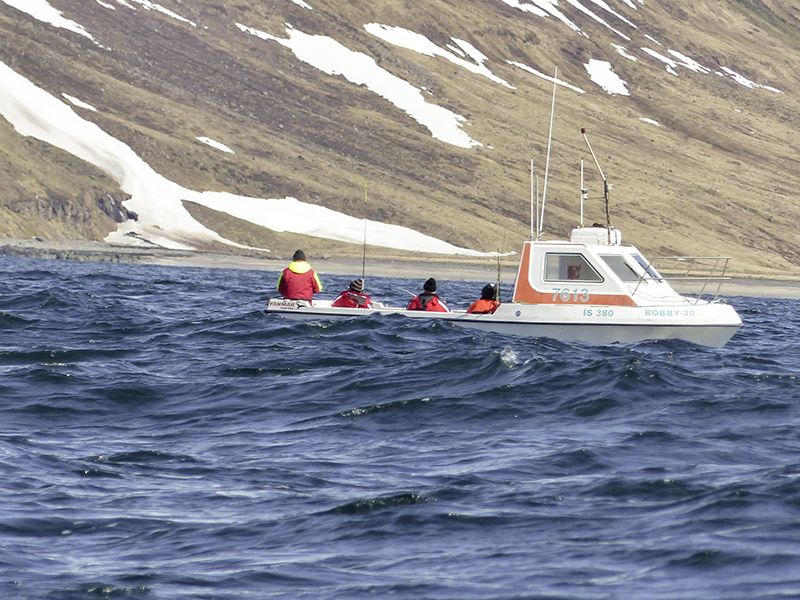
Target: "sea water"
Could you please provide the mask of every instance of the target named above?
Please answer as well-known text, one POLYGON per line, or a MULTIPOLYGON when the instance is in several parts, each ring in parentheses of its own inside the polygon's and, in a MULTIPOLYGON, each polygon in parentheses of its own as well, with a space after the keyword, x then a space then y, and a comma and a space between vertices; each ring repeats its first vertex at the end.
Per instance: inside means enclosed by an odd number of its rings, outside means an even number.
MULTIPOLYGON (((745 325, 724 349, 710 349, 675 340, 600 347, 489 334, 394 316, 323 322, 296 322, 263 313, 263 299, 275 287, 276 272, 120 265, 4 258, 0 322, 0 598, 286 599, 435 598, 739 599, 800 597, 800 304, 796 300, 732 297, 745 325)), ((400 304, 433 273, 422 266, 418 280, 366 277, 373 298, 400 304)), ((438 281, 441 294, 455 307, 465 307, 485 282, 438 281)), ((321 274, 331 297, 357 275, 334 277, 321 274)))

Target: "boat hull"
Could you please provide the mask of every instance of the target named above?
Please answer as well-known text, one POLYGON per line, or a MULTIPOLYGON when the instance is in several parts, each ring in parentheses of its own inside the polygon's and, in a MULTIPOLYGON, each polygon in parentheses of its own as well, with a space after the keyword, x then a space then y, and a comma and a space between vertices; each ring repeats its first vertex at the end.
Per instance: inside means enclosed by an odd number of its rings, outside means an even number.
POLYGON ((319 302, 311 306, 303 306, 292 301, 270 300, 266 312, 294 319, 319 320, 366 317, 373 315, 400 315, 407 318, 446 321, 458 326, 487 332, 526 337, 545 337, 560 340, 599 345, 618 343, 631 343, 653 339, 678 339, 709 347, 723 347, 742 325, 741 320, 730 305, 716 303, 673 305, 658 307, 617 307, 577 305, 561 305, 545 306, 514 303, 502 304, 494 314, 471 314, 461 311, 442 313, 406 310, 405 308, 380 306, 372 309, 351 309, 331 307, 329 302, 319 302))
POLYGON ((458 326, 496 333, 528 337, 545 337, 559 340, 597 345, 605 345, 619 343, 633 343, 647 340, 678 339, 709 347, 722 347, 731 339, 738 329, 739 325, 711 325, 707 326, 689 325, 658 325, 612 324, 605 325, 581 323, 577 324, 513 323, 465 321, 454 319, 453 323, 458 326))

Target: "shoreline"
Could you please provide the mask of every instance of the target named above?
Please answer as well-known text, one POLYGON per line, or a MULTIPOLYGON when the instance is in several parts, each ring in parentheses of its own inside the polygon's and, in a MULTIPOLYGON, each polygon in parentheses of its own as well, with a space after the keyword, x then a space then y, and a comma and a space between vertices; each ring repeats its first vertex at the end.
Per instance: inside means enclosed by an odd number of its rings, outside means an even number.
MULTIPOLYGON (((288 260, 268 257, 183 250, 171 250, 157 247, 121 246, 92 241, 48 241, 35 239, 0 239, 0 257, 23 257, 47 260, 64 260, 185 267, 257 270, 278 272, 286 266, 288 260)), ((392 260, 381 258, 367 260, 368 275, 415 279, 433 276, 439 279, 494 282, 497 277, 497 264, 494 259, 477 260, 460 258, 447 259, 422 254, 418 260, 407 258, 392 260)), ((736 276, 722 282, 720 296, 738 296, 800 299, 800 281, 775 279, 765 276, 742 277, 736 276)), ((361 272, 362 259, 322 257, 309 260, 320 275, 327 274, 353 276, 361 272)), ((501 262, 501 280, 510 286, 516 277, 515 256, 508 256, 501 262)), ((672 286, 681 293, 696 291, 697 284, 684 285, 673 281, 672 286)), ((708 285, 709 292, 716 291, 716 285, 708 285)))

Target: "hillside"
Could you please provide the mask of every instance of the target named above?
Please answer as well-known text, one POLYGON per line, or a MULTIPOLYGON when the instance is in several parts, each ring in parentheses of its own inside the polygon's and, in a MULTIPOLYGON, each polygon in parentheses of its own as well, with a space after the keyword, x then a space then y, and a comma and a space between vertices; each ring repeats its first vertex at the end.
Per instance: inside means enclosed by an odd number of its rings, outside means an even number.
MULTIPOLYGON (((370 245, 390 245, 398 225, 436 239, 423 249, 515 250, 530 233, 530 159, 544 172, 554 68, 559 80, 544 232, 560 237, 578 222, 579 160, 585 159, 590 198, 587 221, 604 221, 600 200, 602 183, 579 131, 584 126, 611 186, 611 222, 647 254, 730 255, 736 274, 800 277, 800 201, 800 101, 800 8, 789 0, 674 2, 647 0, 482 0, 407 2, 160 0, 0 0, 0 59, 9 71, 0 103, 0 149, 0 236, 125 241, 242 251, 226 241, 284 256, 299 244, 338 256, 360 255, 361 219, 370 219, 370 245), (50 130, 74 117, 106 135, 101 151, 85 133, 75 133, 64 147, 20 131, 19 118, 50 130), (30 102, 17 75, 58 100, 64 109, 30 102), (120 142, 143 164, 122 173, 120 142), (264 200, 298 199, 261 210, 264 200), (324 241, 337 230, 338 242, 324 241)), ((374 248, 369 252, 390 256, 395 250, 374 248)))

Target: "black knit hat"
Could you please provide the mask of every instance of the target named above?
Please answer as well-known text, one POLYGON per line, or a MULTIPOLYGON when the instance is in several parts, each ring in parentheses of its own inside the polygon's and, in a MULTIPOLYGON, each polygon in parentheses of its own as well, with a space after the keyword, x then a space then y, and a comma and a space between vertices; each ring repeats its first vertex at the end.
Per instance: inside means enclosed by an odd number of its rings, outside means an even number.
POLYGON ((349 289, 354 292, 361 293, 364 287, 364 283, 363 279, 359 278, 350 282, 349 289))
POLYGON ((427 280, 426 281, 423 286, 424 291, 429 292, 435 292, 437 288, 437 285, 435 279, 431 277, 427 280))
POLYGON ((486 284, 481 291, 481 299, 492 300, 490 299, 495 299, 496 293, 494 284, 486 284))
POLYGON ((306 256, 303 250, 299 249, 295 251, 293 255, 292 260, 297 261, 304 261, 306 260, 306 256))

